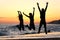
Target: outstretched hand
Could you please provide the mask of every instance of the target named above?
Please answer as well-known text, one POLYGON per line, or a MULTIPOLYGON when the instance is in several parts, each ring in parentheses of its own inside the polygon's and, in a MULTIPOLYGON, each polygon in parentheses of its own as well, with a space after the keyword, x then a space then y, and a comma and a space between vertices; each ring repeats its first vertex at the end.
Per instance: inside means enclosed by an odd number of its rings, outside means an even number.
POLYGON ((24 15, 24 12, 23 13, 24 15))
POLYGON ((32 8, 35 10, 35 7, 32 8))
POLYGON ((48 3, 49 2, 45 3, 48 4, 48 3))
POLYGON ((37 4, 38 5, 39 5, 38 1, 37 4))

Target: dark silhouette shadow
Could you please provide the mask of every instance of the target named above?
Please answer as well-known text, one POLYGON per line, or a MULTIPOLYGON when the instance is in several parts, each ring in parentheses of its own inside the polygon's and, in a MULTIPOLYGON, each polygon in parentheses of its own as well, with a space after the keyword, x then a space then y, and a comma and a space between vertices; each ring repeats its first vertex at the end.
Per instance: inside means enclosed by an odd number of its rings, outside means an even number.
POLYGON ((35 8, 33 6, 33 14, 31 13, 29 13, 29 16, 27 15, 23 12, 24 15, 30 19, 30 25, 29 30, 33 29, 34 31, 35 29, 34 20, 34 16, 35 8))
POLYGON ((30 25, 25 25, 25 27, 26 27, 30 30, 31 30, 29 26, 30 25))
POLYGON ((18 15, 20 23, 18 28, 21 32, 21 29, 24 30, 24 25, 23 20, 23 16, 21 12, 22 11, 18 11, 18 13, 19 17, 18 15))
POLYGON ((40 25, 38 32, 39 34, 40 32, 42 24, 43 26, 44 24, 45 32, 47 35, 46 23, 45 16, 48 5, 48 1, 46 4, 46 8, 44 9, 43 7, 42 10, 40 10, 39 3, 37 3, 38 8, 40 13, 40 17, 41 19, 40 24, 39 27, 40 25))

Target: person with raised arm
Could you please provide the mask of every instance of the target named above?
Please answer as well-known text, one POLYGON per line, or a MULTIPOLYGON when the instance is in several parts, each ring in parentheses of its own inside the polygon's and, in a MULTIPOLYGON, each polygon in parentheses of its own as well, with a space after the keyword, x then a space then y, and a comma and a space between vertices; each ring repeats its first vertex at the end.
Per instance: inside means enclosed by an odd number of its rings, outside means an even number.
POLYGON ((27 15, 23 12, 24 15, 30 19, 30 25, 29 29, 31 30, 31 29, 35 30, 34 20, 34 16, 35 8, 33 6, 33 14, 31 13, 29 13, 29 16, 27 15))
POLYGON ((39 4, 38 2, 37 5, 37 6, 40 13, 40 17, 41 19, 38 32, 39 34, 41 29, 42 24, 43 25, 44 25, 46 35, 47 33, 46 22, 45 18, 46 12, 48 5, 48 1, 46 4, 46 8, 44 9, 45 8, 40 9, 39 4))
POLYGON ((16 11, 18 12, 18 16, 20 23, 18 28, 21 32, 21 28, 24 32, 24 25, 23 20, 23 16, 21 12, 22 11, 16 11))

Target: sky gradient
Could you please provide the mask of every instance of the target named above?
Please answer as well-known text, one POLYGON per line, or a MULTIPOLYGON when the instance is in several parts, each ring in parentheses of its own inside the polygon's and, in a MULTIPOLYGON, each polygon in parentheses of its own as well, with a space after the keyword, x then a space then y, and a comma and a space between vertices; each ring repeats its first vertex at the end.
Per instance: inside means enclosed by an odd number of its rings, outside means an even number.
MULTIPOLYGON (((35 15, 34 20, 35 18, 35 23, 39 23, 40 19, 39 17, 40 17, 39 11, 36 3, 38 2, 40 6, 40 8, 45 8, 46 6, 46 2, 48 2, 48 7, 46 13, 46 22, 50 22, 51 21, 60 19, 60 0, 0 0, 0 23, 19 23, 18 16, 18 11, 17 13, 18 10, 22 12, 23 13, 24 11, 27 15, 31 12, 32 14, 33 10, 33 7, 35 7, 35 15)), ((25 23, 29 23, 29 18, 28 18, 24 16, 22 17, 24 17, 24 21, 25 23)))

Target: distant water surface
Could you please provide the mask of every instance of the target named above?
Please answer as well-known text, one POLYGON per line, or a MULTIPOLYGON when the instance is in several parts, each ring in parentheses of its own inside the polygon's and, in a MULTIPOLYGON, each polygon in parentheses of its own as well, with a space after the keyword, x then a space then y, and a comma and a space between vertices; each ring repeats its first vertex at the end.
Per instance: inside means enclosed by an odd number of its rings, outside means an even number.
MULTIPOLYGON (((25 31, 19 31, 19 29, 15 26, 18 24, 0 24, 0 36, 9 35, 18 35, 27 33, 38 32, 39 25, 35 25, 36 29, 35 31, 33 30, 30 31, 30 29, 29 31, 27 27, 25 27, 25 31)), ((60 32, 60 24, 47 24, 47 30, 50 30, 52 32, 60 32)), ((44 32, 44 29, 42 25, 41 32, 44 32)))

